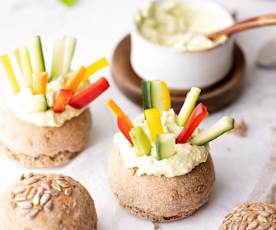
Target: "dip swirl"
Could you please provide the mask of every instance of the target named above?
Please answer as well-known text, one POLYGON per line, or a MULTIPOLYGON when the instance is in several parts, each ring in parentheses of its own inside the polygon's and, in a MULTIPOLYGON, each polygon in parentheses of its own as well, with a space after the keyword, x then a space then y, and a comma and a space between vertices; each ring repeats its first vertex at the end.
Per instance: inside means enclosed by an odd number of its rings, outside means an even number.
MULTIPOLYGON (((184 144, 176 144, 176 154, 166 159, 161 160, 157 160, 153 157, 156 150, 155 144, 152 144, 151 155, 147 156, 137 156, 135 147, 132 147, 123 135, 119 132, 114 135, 114 141, 115 145, 119 148, 120 154, 123 159, 125 167, 130 168, 137 168, 137 175, 148 175, 161 176, 172 177, 184 175, 192 171, 195 167, 201 163, 206 162, 209 154, 209 150, 208 146, 195 146, 188 143, 184 144)), ((176 136, 181 132, 182 127, 177 125, 176 120, 176 114, 172 109, 167 112, 163 112, 161 119, 163 128, 165 133, 171 133, 176 136)), ((134 126, 141 126, 150 138, 149 130, 143 114, 137 117, 134 121, 134 126)))
POLYGON ((184 4, 178 1, 162 1, 160 2, 151 2, 138 12, 135 19, 137 30, 144 38, 156 44, 168 47, 172 47, 180 51, 195 51, 213 48, 224 42, 228 38, 224 35, 215 41, 213 41, 207 38, 206 34, 210 33, 230 25, 234 22, 228 13, 223 12, 221 8, 214 4, 208 3, 186 3, 184 4))
MULTIPOLYGON (((14 95, 10 95, 7 99, 7 106, 12 110, 16 117, 25 122, 33 124, 39 127, 61 127, 66 121, 70 120, 75 117, 79 116, 84 110, 84 109, 79 110, 67 105, 65 111, 61 113, 55 113, 51 108, 46 111, 42 112, 33 112, 31 108, 31 104, 34 96, 30 88, 22 88, 19 93, 14 95)), ((52 81, 47 84, 47 91, 46 96, 48 107, 52 107, 56 96, 59 91, 65 83, 65 76, 61 76, 56 79, 52 81)))

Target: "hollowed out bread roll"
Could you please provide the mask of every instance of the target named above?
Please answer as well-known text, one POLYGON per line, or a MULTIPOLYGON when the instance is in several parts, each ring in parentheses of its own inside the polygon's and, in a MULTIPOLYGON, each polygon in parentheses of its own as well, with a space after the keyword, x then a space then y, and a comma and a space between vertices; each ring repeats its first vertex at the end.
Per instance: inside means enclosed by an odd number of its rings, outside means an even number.
POLYGON ((39 127, 32 124, 21 121, 7 108, 1 105, 0 110, 0 146, 1 152, 3 152, 10 158, 16 161, 20 164, 26 167, 50 167, 63 165, 67 163, 84 149, 88 139, 91 127, 91 115, 89 109, 87 109, 80 115, 66 122, 63 126, 51 128, 45 127, 39 127))
POLYGON ((165 222, 172 221, 184 218, 190 215, 202 206, 208 201, 213 184, 215 180, 215 175, 214 168, 211 156, 209 156, 207 161, 194 168, 190 173, 180 176, 169 178, 162 176, 161 177, 144 175, 142 176, 135 175, 135 169, 126 169, 122 158, 117 147, 114 147, 108 163, 108 171, 111 188, 118 199, 121 206, 127 209, 133 214, 144 219, 156 222, 165 222))
POLYGON ((47 174, 31 174, 33 173, 21 177, 19 181, 0 194, 0 230, 93 230, 97 229, 97 217, 93 199, 91 197, 88 192, 80 183, 69 177, 61 175, 47 174))

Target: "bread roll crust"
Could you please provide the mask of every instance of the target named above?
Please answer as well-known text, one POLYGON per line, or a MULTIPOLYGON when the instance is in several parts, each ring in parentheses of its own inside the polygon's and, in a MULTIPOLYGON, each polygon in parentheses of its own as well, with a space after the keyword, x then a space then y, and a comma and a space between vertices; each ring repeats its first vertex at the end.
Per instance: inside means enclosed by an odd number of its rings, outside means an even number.
POLYGON ((1 114, 0 125, 0 144, 2 151, 10 158, 16 161, 20 164, 26 167, 47 167, 60 166, 67 163, 76 156, 84 149, 88 139, 91 128, 91 115, 89 109, 87 109, 80 115, 64 123, 64 125, 60 127, 39 127, 32 124, 21 121, 7 108, 1 105, 0 109, 1 114))
POLYGON ((192 214, 208 201, 215 179, 215 175, 213 163, 210 155, 205 163, 202 163, 193 169, 190 173, 180 176, 169 178, 162 176, 149 176, 147 175, 139 176, 135 174, 135 169, 127 169, 124 165, 123 159, 120 155, 119 149, 115 146, 112 151, 108 164, 108 172, 111 189, 118 199, 121 206, 127 209, 133 214, 141 218, 156 222, 168 222, 184 218, 192 214))

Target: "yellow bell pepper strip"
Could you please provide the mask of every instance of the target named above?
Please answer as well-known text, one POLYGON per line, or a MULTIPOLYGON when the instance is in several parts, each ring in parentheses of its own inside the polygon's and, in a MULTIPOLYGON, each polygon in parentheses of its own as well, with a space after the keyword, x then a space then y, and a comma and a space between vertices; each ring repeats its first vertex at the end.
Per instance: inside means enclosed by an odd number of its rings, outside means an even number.
POLYGON ((17 47, 13 52, 15 58, 17 62, 19 68, 22 73, 22 65, 20 57, 19 49, 17 47))
POLYGON ((67 81, 65 87, 67 89, 72 90, 70 91, 75 92, 79 86, 82 80, 84 75, 85 75, 86 71, 85 67, 81 66, 75 73, 73 73, 67 81))
POLYGON ((84 82, 92 75, 99 70, 109 65, 109 63, 107 59, 106 58, 102 58, 93 63, 91 65, 86 68, 86 73, 83 78, 82 81, 83 82, 84 82))
POLYGON ((163 97, 163 102, 164 110, 166 111, 170 110, 171 106, 171 102, 170 93, 166 83, 163 81, 161 81, 161 86, 163 97))
POLYGON ((94 83, 90 85, 86 88, 74 95, 71 100, 70 103, 71 106, 77 109, 81 109, 86 106, 94 100, 109 88, 109 83, 106 78, 102 77, 99 80, 94 83))
POLYGON ((22 71, 24 79, 25 86, 31 88, 32 90, 32 68, 30 59, 30 55, 27 47, 24 46, 19 49, 21 64, 22 62, 22 71))
POLYGON ((144 111, 144 112, 148 127, 149 127, 151 137, 154 142, 156 141, 156 136, 159 134, 163 133, 163 128, 161 122, 161 115, 159 110, 154 108, 152 109, 148 109, 144 111))
POLYGON ((124 135, 131 145, 133 145, 133 142, 130 135, 130 132, 133 127, 133 125, 131 121, 128 117, 129 116, 119 116, 117 119, 117 125, 122 134, 124 135))
POLYGON ((1 56, 0 59, 2 63, 4 69, 7 75, 13 90, 15 94, 19 92, 20 91, 20 87, 16 78, 16 76, 13 69, 11 62, 8 56, 8 55, 4 54, 6 55, 1 56))
POLYGON ((43 72, 35 74, 33 76, 33 93, 36 94, 41 94, 45 95, 47 90, 48 74, 47 72, 43 72))
POLYGON ((107 99, 106 102, 107 107, 108 107, 113 114, 117 117, 122 116, 126 116, 126 115, 122 110, 117 104, 116 102, 111 99, 107 99))
POLYGON ((55 100, 53 107, 53 111, 57 113, 61 113, 65 111, 66 107, 69 103, 73 95, 73 92, 71 90, 67 89, 60 89, 59 93, 58 94, 56 99, 55 100))

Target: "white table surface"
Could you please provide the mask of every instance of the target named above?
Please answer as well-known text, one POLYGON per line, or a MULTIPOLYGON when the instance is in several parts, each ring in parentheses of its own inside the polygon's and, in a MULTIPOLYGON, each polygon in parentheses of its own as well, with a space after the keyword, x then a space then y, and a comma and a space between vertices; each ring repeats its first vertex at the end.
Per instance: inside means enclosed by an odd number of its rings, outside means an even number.
MULTIPOLYGON (((236 38, 246 53, 247 60, 246 85, 239 100, 229 107, 215 114, 210 115, 203 125, 209 125, 224 114, 232 115, 237 118, 244 118, 249 127, 247 138, 242 138, 232 135, 226 135, 211 144, 212 152, 216 170, 216 182, 210 202, 193 216, 181 221, 160 225, 161 229, 181 230, 200 229, 217 230, 222 218, 238 203, 246 200, 254 185, 271 147, 272 126, 276 127, 276 70, 262 70, 255 67, 256 51, 263 43, 274 36, 276 40, 276 28, 269 29, 260 29, 241 34, 236 38)), ((60 5, 54 0, 10 0, 0 2, 0 53, 7 52, 13 48, 22 44, 33 35, 38 34, 42 35, 48 57, 51 50, 51 43, 53 39, 66 35, 73 35, 78 37, 78 47, 75 59, 74 66, 81 64, 87 64, 102 56, 111 57, 112 51, 115 45, 129 30, 133 13, 142 1, 124 0, 111 1, 105 0, 83 0, 74 8, 68 9, 60 5)), ((89 191, 95 200, 99 221, 99 230, 152 229, 152 224, 132 216, 118 206, 108 187, 106 172, 106 162, 112 146, 112 137, 116 127, 113 117, 104 106, 105 99, 109 97, 116 99, 132 118, 143 110, 131 102, 116 88, 110 77, 109 70, 100 72, 111 80, 112 88, 105 95, 91 105, 94 121, 92 134, 87 149, 67 166, 55 169, 31 170, 35 171, 67 174, 80 181, 89 191)), ((242 18, 255 15, 259 13, 271 12, 276 9, 276 1, 270 0, 262 1, 258 0, 228 1, 223 1, 229 8, 238 10, 238 18, 242 18)), ((0 190, 15 181, 20 174, 30 171, 16 164, 0 154, 0 190)), ((1 75, 0 82, 5 81, 5 76, 1 75)), ((2 83, 0 83, 1 93, 4 87, 2 83)))

